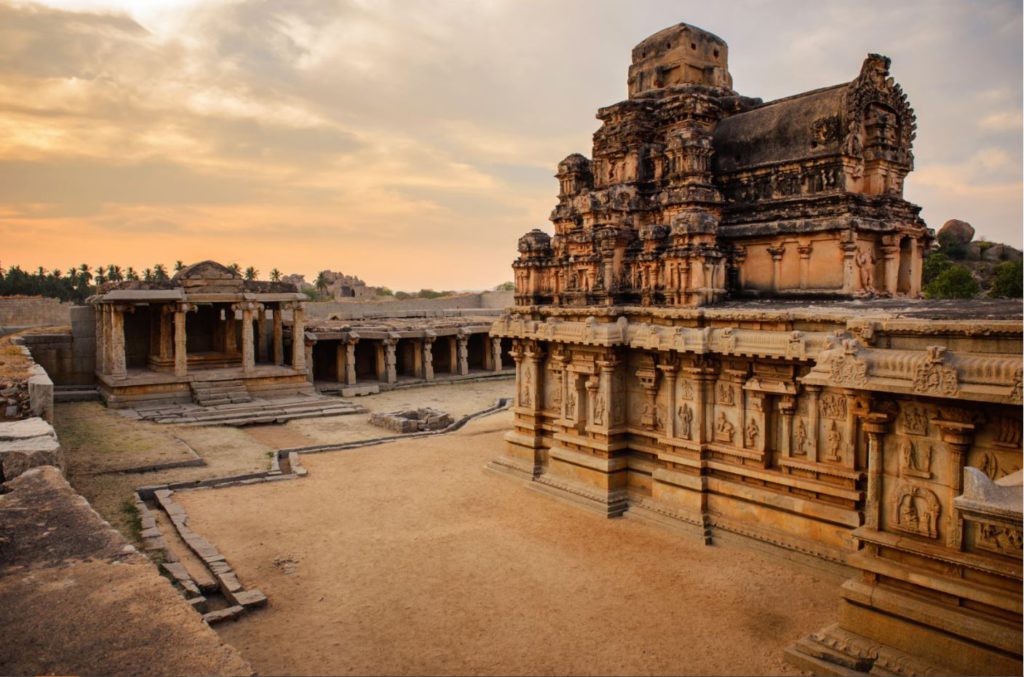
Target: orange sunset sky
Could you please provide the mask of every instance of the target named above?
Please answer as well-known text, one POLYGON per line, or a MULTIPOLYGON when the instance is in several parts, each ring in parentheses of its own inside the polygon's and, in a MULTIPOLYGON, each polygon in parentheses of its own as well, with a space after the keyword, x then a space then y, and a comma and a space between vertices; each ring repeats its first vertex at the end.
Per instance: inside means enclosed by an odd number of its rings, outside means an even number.
POLYGON ((231 2, 172 0, 54 0, 40 3, 0 0, 0 265, 65 269, 81 263, 143 267, 209 258, 258 268, 264 279, 272 268, 314 276, 319 269, 339 270, 394 289, 482 289, 510 280, 517 237, 534 226, 551 231, 547 217, 556 200, 555 165, 570 152, 590 153, 596 108, 624 99, 630 48, 646 36, 681 20, 708 29, 728 41, 735 89, 745 95, 771 99, 851 80, 868 52, 886 53, 917 114, 916 169, 907 180, 906 194, 933 228, 954 217, 972 222, 980 236, 1021 247, 1022 25, 1020 2, 714 2, 476 0, 472 1, 240 0, 231 2))

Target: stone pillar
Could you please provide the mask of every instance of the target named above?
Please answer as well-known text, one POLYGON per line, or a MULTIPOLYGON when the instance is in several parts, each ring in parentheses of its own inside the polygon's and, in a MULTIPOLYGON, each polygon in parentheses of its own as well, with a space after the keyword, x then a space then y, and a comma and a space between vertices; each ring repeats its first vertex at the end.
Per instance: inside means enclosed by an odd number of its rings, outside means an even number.
POLYGON ((806 386, 806 390, 808 394, 809 434, 811 445, 808 455, 808 461, 814 462, 818 462, 820 445, 819 442, 820 432, 819 415, 819 398, 821 386, 806 386))
POLYGON ((898 236, 886 236, 881 247, 883 262, 884 280, 881 286, 885 293, 891 296, 896 296, 898 286, 899 260, 899 240, 898 236), (895 239, 895 243, 891 242, 895 239))
POLYGON ((174 350, 174 320, 175 306, 167 304, 160 307, 160 332, 159 355, 162 360, 170 360, 174 350))
POLYGON ((292 334, 292 368, 298 371, 306 371, 304 328, 304 305, 300 302, 295 302, 292 307, 293 311, 292 334))
POLYGON ((856 264, 856 257, 858 250, 858 244, 852 239, 842 242, 840 246, 843 252, 843 293, 851 295, 857 292, 860 288, 859 283, 858 268, 856 264))
POLYGON ((187 355, 186 314, 190 308, 188 303, 178 303, 175 308, 174 317, 174 372, 175 376, 182 377, 187 375, 187 355))
POLYGON ((491 341, 493 368, 494 371, 502 371, 502 361, 501 338, 492 338, 491 341))
POLYGON ((425 380, 430 381, 434 380, 434 373, 432 349, 435 336, 429 330, 423 340, 423 376, 425 380))
POLYGON ((380 382, 385 382, 386 378, 386 366, 385 349, 382 341, 374 343, 375 353, 375 369, 376 379, 380 382))
POLYGON ((675 438, 676 422, 676 390, 677 364, 666 364, 659 367, 662 371, 667 395, 665 427, 664 433, 667 438, 675 438))
POLYGON ((787 395, 779 398, 777 404, 777 408, 780 418, 780 428, 781 448, 779 451, 782 457, 788 458, 792 456, 793 419, 796 407, 796 399, 792 396, 787 395))
POLYGON ((229 305, 224 311, 225 315, 224 334, 224 352, 228 355, 234 355, 238 353, 237 345, 235 310, 235 305, 229 305))
POLYGON ((356 363, 355 350, 356 344, 359 340, 358 336, 351 334, 345 342, 345 382, 349 385, 355 385, 357 381, 356 363))
POLYGON ((314 342, 306 340, 303 333, 303 343, 305 370, 307 379, 310 383, 314 383, 314 378, 313 369, 314 365, 313 354, 313 350, 314 342))
POLYGON ((772 259, 772 279, 771 288, 773 292, 779 291, 781 276, 781 263, 785 248, 781 245, 777 247, 768 247, 767 250, 772 259))
POLYGON ((273 309, 273 361, 275 365, 280 366, 284 365, 283 336, 283 320, 282 316, 283 308, 283 303, 277 303, 273 309))
POLYGON ((800 257, 800 267, 799 271, 800 279, 799 285, 801 289, 806 289, 809 277, 809 261, 813 247, 810 243, 799 245, 797 249, 800 257))
POLYGON ((456 352, 458 363, 458 373, 461 375, 468 375, 469 371, 468 362, 468 345, 469 335, 461 334, 456 337, 456 352))
POLYGON ((413 363, 412 366, 412 374, 418 378, 423 378, 424 371, 423 358, 423 342, 419 340, 412 340, 411 344, 412 348, 413 363))
MULTIPOLYGON (((525 380, 523 384, 524 392, 521 398, 521 405, 533 414, 539 414, 542 409, 543 377, 540 365, 544 355, 544 348, 540 343, 533 341, 526 344, 523 365, 525 380)), ((466 341, 460 341, 463 345, 466 341)))
POLYGON ((397 381, 397 359, 396 348, 398 340, 398 336, 390 336, 383 341, 384 350, 385 372, 386 383, 392 384, 397 381))
POLYGON ((453 376, 458 373, 459 360, 456 337, 452 336, 447 337, 448 343, 450 367, 450 372, 453 376))
MULTIPOLYGON (((942 440, 946 445, 949 452, 947 476, 949 477, 948 500, 947 506, 953 506, 955 498, 963 493, 963 472, 967 453, 973 443, 975 423, 969 420, 933 420, 938 429, 942 440)), ((946 512, 946 546, 955 550, 962 550, 963 519, 959 511, 950 507, 946 512)), ((964 410, 948 410, 948 414, 957 414, 964 410)), ((968 414, 962 418, 970 418, 968 414)))
POLYGON ((95 327, 96 359, 96 371, 101 374, 105 374, 107 369, 105 360, 107 335, 106 334, 106 304, 95 303, 93 307, 95 327))
POLYGON ((253 326, 253 312, 257 304, 249 302, 231 305, 230 314, 233 322, 235 310, 241 310, 242 314, 242 367, 244 372, 252 372, 255 368, 255 356, 253 326))
POLYGON ((124 323, 124 312, 130 312, 130 306, 117 305, 112 307, 110 330, 110 374, 116 378, 127 378, 126 365, 124 323))
POLYGON ((515 366, 515 379, 516 389, 513 404, 514 407, 522 407, 522 386, 524 375, 524 362, 523 358, 525 353, 521 340, 514 340, 511 354, 513 358, 515 366))
POLYGON ((266 310, 264 304, 258 304, 257 321, 257 362, 266 362, 268 358, 268 337, 266 329, 266 310))
POLYGON ((883 413, 869 413, 864 424, 864 429, 868 437, 867 486, 865 501, 865 526, 874 529, 878 529, 880 524, 880 515, 882 496, 882 480, 884 468, 883 445, 884 436, 888 430, 890 415, 883 413))
POLYGON ((347 369, 346 354, 346 342, 340 340, 336 345, 336 381, 339 383, 346 383, 346 373, 347 369))

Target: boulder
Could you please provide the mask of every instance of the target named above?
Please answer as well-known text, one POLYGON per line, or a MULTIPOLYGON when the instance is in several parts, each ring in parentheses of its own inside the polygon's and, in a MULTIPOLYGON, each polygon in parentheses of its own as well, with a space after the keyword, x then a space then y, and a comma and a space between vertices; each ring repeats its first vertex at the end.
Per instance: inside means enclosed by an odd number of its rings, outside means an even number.
POLYGON ((948 245, 966 245, 971 241, 975 234, 975 229, 969 223, 955 219, 951 219, 944 223, 938 232, 938 239, 940 243, 948 245))

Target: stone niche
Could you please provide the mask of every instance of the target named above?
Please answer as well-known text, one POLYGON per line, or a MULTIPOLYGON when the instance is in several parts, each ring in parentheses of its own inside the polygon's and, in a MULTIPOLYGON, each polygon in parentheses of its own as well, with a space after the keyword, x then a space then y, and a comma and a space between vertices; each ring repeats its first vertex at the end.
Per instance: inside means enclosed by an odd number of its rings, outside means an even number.
POLYGON ((371 424, 399 433, 409 433, 441 430, 454 423, 451 414, 429 407, 422 408, 383 413, 374 413, 369 420, 371 424))

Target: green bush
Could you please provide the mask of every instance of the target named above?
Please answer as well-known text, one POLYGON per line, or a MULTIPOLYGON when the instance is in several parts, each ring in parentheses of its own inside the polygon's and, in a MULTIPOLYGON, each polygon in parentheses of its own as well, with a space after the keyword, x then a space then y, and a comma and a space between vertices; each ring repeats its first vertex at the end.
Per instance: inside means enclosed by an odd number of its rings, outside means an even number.
POLYGON ((948 256, 941 252, 937 251, 931 253, 924 261, 922 269, 922 285, 926 285, 936 278, 940 274, 949 268, 953 265, 948 256))
POLYGON ((1024 278, 1024 264, 1020 262, 1004 262, 995 267, 995 275, 990 292, 990 296, 1000 298, 1024 298, 1024 288, 1022 288, 1022 278, 1024 278))
POLYGON ((952 265, 940 273, 924 287, 924 297, 932 299, 966 299, 976 297, 980 291, 980 287, 967 268, 959 265, 952 265))

